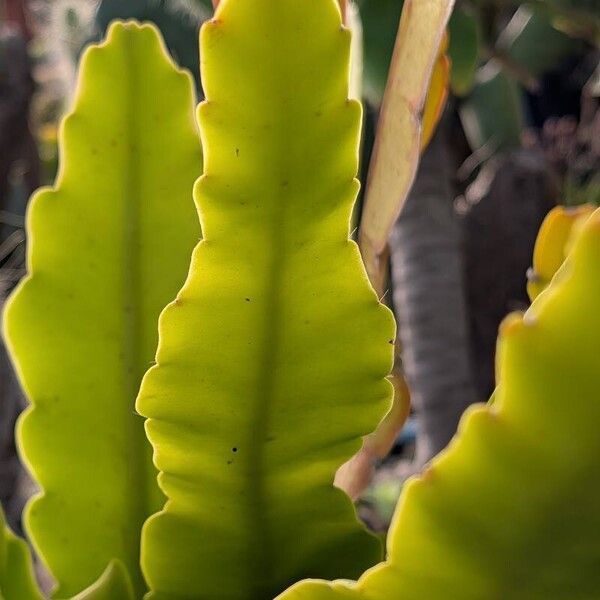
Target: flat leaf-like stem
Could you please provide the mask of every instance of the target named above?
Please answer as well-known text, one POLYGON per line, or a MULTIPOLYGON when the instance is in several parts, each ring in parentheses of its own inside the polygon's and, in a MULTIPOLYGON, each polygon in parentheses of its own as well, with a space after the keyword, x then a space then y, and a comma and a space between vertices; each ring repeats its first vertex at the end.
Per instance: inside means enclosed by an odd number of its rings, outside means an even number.
POLYGON ((160 484, 168 499, 165 509, 146 523, 142 543, 143 569, 155 600, 214 599, 267 600, 304 576, 352 577, 379 559, 381 543, 360 525, 349 497, 332 486, 335 470, 360 447, 362 436, 372 431, 390 406, 391 386, 386 378, 392 366, 395 327, 391 313, 379 303, 367 280, 356 244, 349 240, 349 217, 356 197, 360 104, 348 100, 350 35, 342 25, 338 0, 222 0, 214 19, 203 26, 201 35, 203 80, 208 101, 200 106, 199 116, 206 161, 205 173, 195 190, 205 238, 194 252, 189 279, 175 301, 161 314, 158 359, 143 381, 137 407, 148 418, 147 433, 155 449, 160 484))
POLYGON ((501 327, 498 357, 499 384, 493 404, 470 408, 463 418, 458 436, 423 475, 406 484, 389 538, 389 560, 367 573, 357 584, 304 582, 280 596, 280 600, 505 600, 592 600, 600 596, 600 448, 600 210, 596 211, 583 227, 569 257, 546 290, 541 293, 525 315, 511 315, 501 327))
POLYGON ((42 600, 43 597, 36 584, 30 551, 25 541, 19 538, 7 527, 2 509, 0 507, 0 600, 42 600))
POLYGON ((144 588, 139 567, 140 528, 145 519, 163 505, 141 417, 135 414, 134 405, 141 379, 153 359, 157 342, 157 322, 160 311, 175 296, 185 278, 191 253, 200 231, 190 191, 202 168, 200 142, 194 120, 193 86, 189 75, 177 70, 168 57, 154 26, 118 23, 112 26, 105 44, 87 49, 83 58, 73 110, 64 121, 60 134, 61 166, 55 188, 40 190, 31 201, 27 219, 29 247, 28 275, 7 304, 5 325, 9 347, 31 406, 19 424, 19 449, 43 492, 28 505, 25 524, 37 550, 57 580, 59 597, 73 596, 96 580, 112 559, 119 559, 128 568, 139 594, 144 588))
MULTIPOLYGON (((414 179, 419 160, 421 145, 421 117, 430 88, 431 77, 448 20, 455 0, 405 0, 379 119, 378 130, 370 166, 360 230, 360 247, 370 279, 376 284, 382 280, 382 270, 380 264, 393 224, 399 216, 414 179)), ((429 111, 433 117, 443 104, 447 81, 447 60, 442 56, 433 87, 429 111)))

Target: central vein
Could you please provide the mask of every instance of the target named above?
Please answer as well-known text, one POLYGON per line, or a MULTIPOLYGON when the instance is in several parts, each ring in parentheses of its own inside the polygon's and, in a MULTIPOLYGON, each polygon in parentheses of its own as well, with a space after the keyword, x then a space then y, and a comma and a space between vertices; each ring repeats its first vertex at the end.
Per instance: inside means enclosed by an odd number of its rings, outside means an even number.
MULTIPOLYGON (((134 405, 147 358, 143 356, 143 326, 142 269, 141 226, 142 196, 141 192, 143 176, 140 163, 140 135, 138 97, 140 70, 134 39, 125 31, 125 59, 128 63, 126 69, 128 86, 126 131, 122 143, 126 145, 125 150, 124 188, 123 269, 122 274, 124 322, 123 338, 124 358, 123 362, 125 389, 125 419, 130 428, 129 447, 124 457, 127 462, 131 479, 130 488, 135 491, 126 495, 131 507, 131 539, 127 540, 132 565, 139 565, 139 531, 150 511, 149 487, 148 482, 156 477, 154 468, 150 460, 149 450, 142 419, 134 414, 134 405)), ((143 580, 137 568, 135 574, 138 586, 143 586, 143 580)))

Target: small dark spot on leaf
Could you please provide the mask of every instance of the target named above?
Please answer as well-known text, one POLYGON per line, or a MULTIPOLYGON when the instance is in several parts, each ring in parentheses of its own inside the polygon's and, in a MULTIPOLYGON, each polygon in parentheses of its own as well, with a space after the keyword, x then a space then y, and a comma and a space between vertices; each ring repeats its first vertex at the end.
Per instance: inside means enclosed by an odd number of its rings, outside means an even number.
POLYGON ((235 153, 236 151, 236 157, 239 157, 240 152, 239 148, 236 148, 235 153))
POLYGON ((246 302, 250 302, 252 300, 248 297, 246 297, 245 300, 246 302))
POLYGON ((228 460, 227 463, 229 465, 230 465, 234 462, 232 460, 228 460))
POLYGON ((233 447, 232 450, 232 452, 236 453, 238 450, 238 448, 237 447, 233 447))
POLYGON ((395 343, 395 340, 394 339, 390 339, 388 343, 392 345, 396 344, 395 343))

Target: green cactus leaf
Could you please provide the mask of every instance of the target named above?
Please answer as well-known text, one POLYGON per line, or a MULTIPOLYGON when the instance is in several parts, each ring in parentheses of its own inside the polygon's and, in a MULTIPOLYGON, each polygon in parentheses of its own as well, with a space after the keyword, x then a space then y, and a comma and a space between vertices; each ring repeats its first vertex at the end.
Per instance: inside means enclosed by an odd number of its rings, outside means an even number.
POLYGON ((403 492, 389 539, 389 561, 371 570, 357 584, 302 582, 281 596, 279 600, 331 600, 342 599, 395 600, 481 599, 542 600, 592 600, 600 597, 600 483, 596 475, 600 469, 600 351, 600 209, 584 224, 569 256, 549 286, 524 315, 511 315, 501 328, 498 357, 499 383, 493 404, 471 408, 464 417, 457 437, 424 474, 408 483, 403 492))
POLYGON ((164 500, 158 488, 141 417, 133 411, 140 380, 153 359, 157 342, 157 320, 161 309, 174 297, 185 277, 199 229, 190 191, 201 169, 200 141, 193 121, 194 102, 192 78, 173 67, 154 28, 130 23, 112 26, 106 44, 87 50, 83 59, 73 112, 65 119, 61 134, 61 168, 55 188, 42 190, 32 199, 27 222, 29 240, 28 275, 9 302, 6 311, 6 335, 21 381, 32 405, 19 424, 19 444, 27 464, 43 491, 26 510, 26 527, 39 554, 58 582, 58 596, 72 596, 91 584, 113 558, 122 560, 140 592, 143 588, 139 565, 139 531, 146 517, 161 508, 164 500))
POLYGON ((145 376, 136 408, 147 418, 147 433, 154 447, 160 485, 169 499, 163 511, 146 522, 142 538, 142 562, 153 600, 226 599, 267 600, 304 576, 352 577, 379 560, 381 543, 360 525, 348 496, 332 486, 335 470, 360 448, 362 436, 372 431, 390 406, 392 387, 386 376, 392 367, 394 328, 392 314, 379 303, 367 280, 356 244, 349 240, 349 218, 356 197, 360 106, 348 98, 350 35, 342 26, 337 0, 316 0, 308 4, 294 0, 222 0, 213 21, 202 26, 203 81, 208 100, 198 111, 206 156, 205 173, 195 190, 205 236, 193 255, 190 276, 178 297, 161 316, 157 364, 145 376))
POLYGON ((76 595, 72 600, 135 600, 135 596, 132 584, 126 569, 121 562, 116 560, 111 562, 99 579, 86 590, 76 595))
POLYGON ((468 94, 473 86, 479 59, 480 37, 478 21, 471 13, 458 7, 453 10, 448 26, 450 41, 448 54, 451 60, 451 86, 454 93, 459 96, 464 96, 468 94))
POLYGON ((470 94, 462 103, 460 109, 460 116, 467 139, 472 149, 476 151, 485 147, 488 153, 519 147, 521 143, 521 136, 525 119, 523 109, 522 92, 517 83, 505 73, 495 61, 491 60, 477 70, 475 84, 470 94))
POLYGON ((36 584, 30 551, 25 541, 17 537, 6 525, 4 514, 0 507, 0 600, 42 600, 43 597, 36 584))
POLYGON ((549 16, 536 12, 530 6, 524 5, 519 7, 499 37, 498 46, 509 58, 531 75, 538 77, 549 71, 559 68, 564 61, 578 49, 580 43, 554 27, 549 16))
POLYGON ((594 206, 587 204, 575 207, 556 206, 546 217, 539 232, 534 249, 533 264, 527 275, 528 279, 527 289, 529 297, 533 301, 550 284, 552 279, 563 263, 580 228, 594 211, 594 206))
POLYGON ((364 41, 364 86, 365 98, 378 107, 382 100, 386 85, 399 24, 405 0, 359 0, 357 2, 362 20, 364 41))

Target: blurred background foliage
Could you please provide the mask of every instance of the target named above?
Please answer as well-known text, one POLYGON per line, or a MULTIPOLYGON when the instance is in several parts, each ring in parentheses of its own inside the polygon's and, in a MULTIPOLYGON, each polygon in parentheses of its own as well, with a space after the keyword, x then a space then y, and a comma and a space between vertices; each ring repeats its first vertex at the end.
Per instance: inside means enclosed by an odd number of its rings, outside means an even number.
MULTIPOLYGON (((385 298, 394 309, 399 323, 398 366, 404 370, 411 388, 413 416, 398 439, 392 455, 379 466, 374 482, 362 499, 363 516, 371 526, 384 531, 403 480, 447 444, 466 405, 487 399, 493 390, 495 340, 500 320, 510 311, 527 306, 526 273, 530 265, 535 236, 545 214, 556 204, 600 203, 600 0, 458 0, 449 25, 450 95, 440 125, 425 155, 413 190, 390 241, 390 279, 385 298)), ((2 298, 24 272, 23 218, 29 193, 38 185, 52 182, 58 165, 57 123, 68 105, 74 85, 78 58, 87 44, 101 38, 112 18, 130 18, 157 23, 175 60, 195 76, 199 100, 203 92, 199 76, 198 29, 212 14, 211 0, 0 0, 0 249, 2 298)), ((402 7, 402 0, 355 0, 353 30, 363 38, 362 76, 365 111, 361 174, 366 174, 402 7)), ((5 358, 0 377, 0 498, 15 526, 25 492, 16 494, 18 475, 11 429, 22 401, 5 358)))

